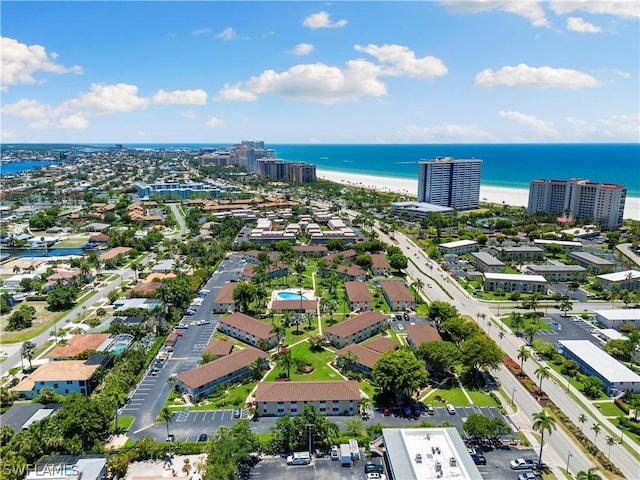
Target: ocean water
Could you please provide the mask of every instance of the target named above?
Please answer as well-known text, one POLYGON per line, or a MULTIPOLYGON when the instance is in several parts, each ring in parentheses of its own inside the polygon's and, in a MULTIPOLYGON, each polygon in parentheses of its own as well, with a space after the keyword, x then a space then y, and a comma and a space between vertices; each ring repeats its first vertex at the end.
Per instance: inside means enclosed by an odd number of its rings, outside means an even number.
MULTIPOLYGON (((300 161, 316 164, 318 169, 392 177, 416 179, 418 172, 418 161, 437 157, 478 158, 483 160, 481 180, 483 186, 507 187, 528 189, 530 181, 538 178, 555 179, 583 178, 596 182, 621 184, 627 186, 629 197, 640 197, 640 144, 396 144, 273 144, 265 143, 265 147, 275 149, 276 157, 289 161, 300 161)), ((187 148, 191 149, 227 147, 232 144, 204 144, 123 144, 128 148, 151 149, 187 148)), ((83 148, 113 147, 114 144, 87 146, 83 148)), ((2 165, 2 172, 11 165, 2 165)))
POLYGON ((37 168, 45 167, 57 163, 56 161, 46 160, 31 160, 27 161, 7 163, 2 163, 0 166, 0 175, 14 175, 21 172, 33 170, 37 168))

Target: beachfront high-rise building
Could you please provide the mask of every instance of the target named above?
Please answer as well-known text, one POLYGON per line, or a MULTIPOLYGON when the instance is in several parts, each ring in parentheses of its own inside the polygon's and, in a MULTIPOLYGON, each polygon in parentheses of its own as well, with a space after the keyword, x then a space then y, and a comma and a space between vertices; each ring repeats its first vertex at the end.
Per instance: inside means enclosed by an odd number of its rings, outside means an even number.
POLYGON ((529 192, 528 213, 533 214, 539 211, 548 212, 574 218, 578 217, 588 221, 598 222, 603 228, 614 230, 622 226, 625 202, 627 189, 624 185, 592 182, 585 179, 551 180, 538 179, 531 182, 529 192))
POLYGON ((419 161, 418 190, 417 201, 462 210, 478 209, 480 196, 480 182, 482 159, 456 159, 449 157, 439 157, 435 159, 419 161))

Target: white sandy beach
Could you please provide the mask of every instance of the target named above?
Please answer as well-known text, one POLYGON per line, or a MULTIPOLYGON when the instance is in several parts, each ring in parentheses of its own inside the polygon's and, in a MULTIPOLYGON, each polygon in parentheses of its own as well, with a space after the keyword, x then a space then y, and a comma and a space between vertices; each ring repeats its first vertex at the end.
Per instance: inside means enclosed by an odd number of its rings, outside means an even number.
MULTIPOLYGON (((385 192, 395 192, 417 197, 418 180, 407 179, 339 172, 324 170, 317 170, 317 176, 320 178, 347 185, 377 190, 385 192)), ((527 206, 528 200, 528 189, 524 189, 480 186, 480 202, 503 204, 514 206, 527 206)), ((634 197, 627 197, 625 205, 624 218, 640 220, 640 198, 634 197)))

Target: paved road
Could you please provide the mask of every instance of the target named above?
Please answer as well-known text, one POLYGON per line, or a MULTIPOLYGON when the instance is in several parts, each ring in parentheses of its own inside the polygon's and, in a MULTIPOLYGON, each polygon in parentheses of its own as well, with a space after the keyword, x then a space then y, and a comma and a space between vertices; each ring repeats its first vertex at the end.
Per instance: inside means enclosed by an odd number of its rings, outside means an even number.
MULTIPOLYGON (((447 273, 442 271, 436 266, 430 269, 431 260, 402 234, 396 233, 394 242, 381 232, 378 232, 381 239, 393 244, 398 244, 409 258, 417 259, 422 271, 428 269, 430 277, 422 273, 411 262, 406 272, 414 278, 421 278, 425 284, 432 282, 432 289, 425 288, 423 293, 432 300, 443 300, 453 303, 461 314, 467 315, 478 323, 501 347, 512 358, 517 358, 517 349, 525 343, 521 339, 509 334, 501 340, 498 335, 499 331, 487 320, 493 317, 492 311, 485 305, 470 296, 454 281, 448 279, 447 273), (479 320, 480 313, 486 315, 487 321, 479 320), (453 299, 449 299, 442 289, 446 289, 453 299), (437 280, 437 284, 432 280, 437 280)), ((603 431, 597 438, 596 444, 601 451, 607 454, 606 436, 610 434, 619 439, 619 434, 603 415, 579 392, 573 392, 587 409, 580 405, 568 395, 563 381, 558 380, 564 386, 559 386, 553 381, 547 381, 544 389, 549 397, 576 425, 580 425, 577 419, 580 414, 586 413, 591 417, 589 425, 596 422, 609 429, 609 433, 603 431)), ((611 449, 611 459, 622 471, 627 478, 632 479, 640 478, 640 463, 625 449, 618 446, 611 449)), ((549 445, 553 447, 545 450, 545 459, 553 450, 556 454, 552 459, 555 464, 557 459, 567 455, 567 445, 574 445, 573 439, 557 429, 551 437, 562 438, 561 442, 549 439, 549 445)), ((534 373, 538 366, 546 362, 525 361, 524 371, 532 378, 536 378, 534 373)), ((524 391, 520 396, 516 392, 518 406, 525 395, 524 391)), ((635 451, 640 452, 640 448, 635 444, 630 444, 635 451)), ((529 409, 524 408, 529 419, 522 418, 523 421, 530 420, 529 409)), ((571 461, 581 462, 574 456, 571 461)), ((541 410, 539 405, 535 411, 541 410)))
POLYGON ((178 204, 170 203, 169 206, 178 224, 179 228, 178 232, 174 234, 169 236, 169 238, 175 238, 180 237, 186 233, 187 229, 184 216, 181 211, 178 204))

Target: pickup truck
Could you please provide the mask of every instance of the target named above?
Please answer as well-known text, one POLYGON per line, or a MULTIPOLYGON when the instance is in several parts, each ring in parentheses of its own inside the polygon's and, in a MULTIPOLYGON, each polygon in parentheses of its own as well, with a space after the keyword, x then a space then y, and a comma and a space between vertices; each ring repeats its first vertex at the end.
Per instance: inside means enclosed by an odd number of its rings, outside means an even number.
POLYGON ((522 470, 533 469, 535 466, 535 461, 533 460, 521 458, 513 459, 510 463, 510 468, 514 470, 522 470))

